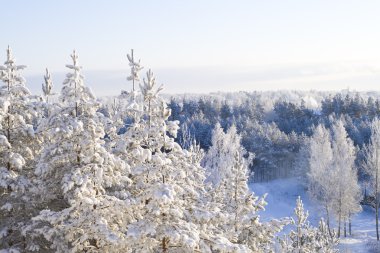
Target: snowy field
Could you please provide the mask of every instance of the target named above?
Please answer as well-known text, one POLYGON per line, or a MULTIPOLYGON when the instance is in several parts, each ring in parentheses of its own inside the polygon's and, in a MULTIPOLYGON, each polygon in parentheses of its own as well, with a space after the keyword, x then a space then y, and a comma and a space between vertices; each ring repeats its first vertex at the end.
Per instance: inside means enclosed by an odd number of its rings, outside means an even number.
MULTIPOLYGON (((310 200, 307 193, 304 188, 297 179, 292 178, 288 179, 284 179, 274 180, 267 183, 255 183, 250 186, 251 190, 256 194, 260 196, 266 193, 268 193, 266 200, 268 204, 265 211, 261 213, 261 220, 269 220, 273 218, 279 218, 292 216, 297 197, 300 196, 303 201, 305 209, 309 211, 309 220, 313 226, 317 226, 320 218, 321 217, 318 212, 318 206, 310 200)), ((352 223, 352 231, 353 235, 346 238, 342 237, 340 241, 340 252, 354 253, 371 253, 380 252, 380 247, 376 249, 374 240, 376 240, 374 211, 365 207, 362 212, 355 216, 352 223)))

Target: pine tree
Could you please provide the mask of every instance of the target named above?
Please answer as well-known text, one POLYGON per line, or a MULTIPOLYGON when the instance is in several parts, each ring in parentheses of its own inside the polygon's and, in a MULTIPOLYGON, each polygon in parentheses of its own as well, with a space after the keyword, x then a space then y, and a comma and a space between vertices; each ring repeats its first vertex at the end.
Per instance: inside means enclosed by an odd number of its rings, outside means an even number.
MULTIPOLYGON (((112 126, 107 128, 106 132, 110 139, 108 145, 108 149, 109 151, 119 155, 124 152, 126 148, 125 146, 127 141, 126 138, 129 138, 124 134, 117 134, 120 133, 125 133, 125 129, 130 125, 132 125, 136 122, 139 122, 141 116, 143 108, 141 108, 141 97, 138 92, 135 88, 135 84, 140 83, 140 77, 139 73, 143 68, 140 60, 136 61, 134 58, 133 49, 131 51, 131 55, 127 54, 128 59, 131 73, 127 78, 128 81, 132 81, 132 91, 126 91, 122 90, 121 94, 118 98, 114 98, 114 102, 112 106, 112 113, 110 118, 112 126)), ((107 127, 108 120, 105 121, 107 127)))
POLYGON ((34 99, 25 85, 25 80, 19 72, 27 66, 19 65, 17 66, 11 50, 8 46, 7 53, 7 60, 5 61, 4 66, 0 66, 1 80, 6 84, 0 87, 0 138, 1 142, 0 155, 0 235, 0 248, 15 252, 26 249, 27 245, 27 238, 21 234, 21 229, 28 221, 33 212, 33 205, 32 196, 33 186, 31 180, 33 176, 34 157, 39 151, 40 144, 34 135, 33 122, 37 114, 32 104, 34 99))
POLYGON ((131 55, 127 54, 127 57, 129 61, 129 65, 131 68, 131 75, 127 77, 127 80, 132 81, 133 86, 132 87, 132 91, 135 91, 135 80, 136 82, 140 81, 139 73, 143 68, 141 65, 140 60, 136 61, 134 58, 134 51, 135 50, 131 49, 131 55))
POLYGON ((282 239, 280 239, 280 243, 282 248, 282 252, 287 253, 333 253, 338 252, 337 247, 339 241, 336 236, 334 231, 330 232, 323 219, 319 223, 318 228, 312 227, 307 220, 309 215, 307 210, 305 212, 302 201, 299 196, 296 202, 296 206, 294 210, 295 219, 292 218, 291 224, 293 225, 294 229, 287 235, 282 239))
POLYGON ((199 212, 202 190, 203 176, 202 168, 191 162, 192 157, 191 152, 183 150, 174 140, 178 129, 178 122, 167 121, 171 111, 166 107, 166 103, 157 95, 161 88, 156 89, 155 79, 150 69, 147 74, 147 79, 140 86, 144 110, 144 114, 140 121, 133 124, 127 129, 125 136, 129 136, 127 145, 125 145, 125 158, 131 163, 131 178, 133 182, 131 190, 135 199, 134 211, 136 221, 129 224, 127 235, 130 239, 134 249, 140 252, 193 252, 200 249, 200 233, 194 215, 199 212))
POLYGON ((187 150, 183 150, 174 140, 178 129, 178 122, 168 121, 170 111, 159 94, 161 87, 157 88, 153 74, 149 69, 146 80, 140 85, 143 104, 143 114, 139 121, 132 124, 125 133, 126 144, 119 149, 120 153, 131 165, 131 178, 133 182, 131 189, 135 203, 133 207, 136 221, 129 224, 127 236, 131 239, 134 250, 145 252, 155 251, 162 252, 245 252, 249 248, 241 243, 231 242, 215 221, 225 221, 226 216, 220 214, 220 209, 209 202, 206 190, 203 183, 205 178, 204 170, 199 164, 201 152, 197 151, 196 145, 187 150))
POLYGON ((127 58, 129 62, 130 70, 130 76, 126 77, 128 81, 132 81, 132 89, 130 92, 126 91, 122 91, 122 93, 120 97, 122 100, 126 100, 127 104, 125 106, 122 116, 131 118, 132 121, 138 121, 138 119, 137 119, 140 115, 141 110, 138 99, 138 91, 135 87, 137 83, 140 85, 140 76, 139 72, 143 69, 143 67, 140 60, 135 60, 134 55, 134 51, 135 50, 131 49, 131 54, 127 54, 127 58))
POLYGON ((212 145, 208 151, 203 159, 202 164, 206 168, 207 172, 207 181, 211 183, 214 188, 218 188, 222 184, 222 179, 227 177, 223 173, 229 170, 229 167, 231 167, 231 159, 227 159, 227 150, 225 150, 228 145, 226 142, 225 135, 221 126, 218 122, 214 128, 212 132, 212 136, 211 141, 212 145))
POLYGON ((47 103, 49 103, 49 97, 55 94, 52 92, 53 84, 51 76, 49 71, 46 67, 46 73, 44 77, 44 84, 42 84, 42 88, 43 94, 45 98, 47 103))
POLYGON ((250 192, 248 186, 248 168, 250 161, 253 157, 248 154, 240 144, 241 138, 237 133, 236 126, 232 126, 225 134, 219 125, 216 126, 213 132, 212 141, 213 145, 209 150, 204 159, 204 163, 208 171, 208 180, 211 184, 210 192, 211 196, 210 201, 223 212, 223 219, 216 219, 216 221, 226 237, 237 247, 241 247, 241 250, 245 250, 255 252, 265 252, 271 248, 272 240, 276 232, 280 231, 286 223, 277 220, 273 220, 266 224, 260 222, 257 212, 263 210, 266 203, 263 198, 259 198, 250 192))
POLYGON ((39 215, 33 218, 34 224, 25 229, 25 233, 31 234, 36 237, 43 236, 50 248, 57 252, 118 252, 123 251, 128 252, 127 242, 124 232, 130 217, 127 211, 129 202, 126 188, 130 182, 128 166, 122 161, 106 151, 102 138, 105 134, 97 112, 98 105, 94 96, 84 84, 81 68, 78 63, 78 57, 75 51, 71 56, 73 61, 73 65, 65 65, 74 72, 68 73, 60 97, 61 105, 54 110, 45 121, 50 127, 45 129, 45 144, 37 165, 35 173, 40 181, 40 193, 42 197, 42 205, 46 207, 39 215))

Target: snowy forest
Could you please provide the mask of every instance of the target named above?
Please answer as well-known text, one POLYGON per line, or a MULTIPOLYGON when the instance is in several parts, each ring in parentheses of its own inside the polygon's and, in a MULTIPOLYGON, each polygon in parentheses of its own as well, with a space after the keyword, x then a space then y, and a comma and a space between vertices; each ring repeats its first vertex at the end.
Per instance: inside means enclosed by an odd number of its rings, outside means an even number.
POLYGON ((59 84, 53 83, 49 69, 41 79, 41 94, 31 94, 22 73, 26 66, 17 64, 11 49, 7 48, 4 64, 0 66, 0 230, 0 253, 37 252, 171 252, 234 253, 263 252, 330 253, 342 251, 341 242, 354 236, 360 222, 356 219, 363 213, 367 214, 375 238, 365 239, 363 248, 380 253, 378 228, 380 153, 380 93, 344 90, 339 92, 305 91, 280 91, 169 95, 150 69, 142 65, 132 50, 127 56, 126 88, 113 97, 96 97, 86 83, 76 51, 68 57, 66 78, 59 84), (276 217, 265 210, 272 195, 254 193, 257 186, 269 185, 274 192, 278 187, 275 182, 292 179, 305 194, 293 194, 288 201, 293 208, 290 216, 276 217), (302 197, 314 208, 308 212, 302 197))

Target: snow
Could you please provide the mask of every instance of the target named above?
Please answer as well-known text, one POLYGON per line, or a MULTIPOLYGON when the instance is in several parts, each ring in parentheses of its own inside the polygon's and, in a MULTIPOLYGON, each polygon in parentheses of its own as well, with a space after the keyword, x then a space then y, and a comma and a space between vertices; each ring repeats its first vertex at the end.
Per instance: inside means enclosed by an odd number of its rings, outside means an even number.
POLYGON ((267 183, 254 183, 250 185, 250 188, 256 195, 261 196, 268 192, 266 199, 265 199, 268 204, 265 208, 265 211, 260 213, 263 220, 269 220, 273 218, 289 217, 293 215, 296 199, 300 196, 303 202, 305 210, 309 210, 310 215, 309 220, 314 226, 318 226, 319 217, 314 217, 316 207, 309 199, 306 192, 304 188, 297 179, 293 178, 287 179, 280 179, 271 181, 267 183))
MULTIPOLYGON (((317 226, 320 217, 317 204, 311 201, 307 193, 299 180, 295 178, 290 178, 286 179, 280 179, 262 183, 251 183, 250 188, 256 195, 260 196, 267 193, 266 201, 268 204, 263 212, 260 211, 261 219, 265 221, 275 218, 289 217, 293 215, 295 203, 298 196, 300 196, 304 204, 304 208, 309 211, 309 221, 313 226, 317 226)), ((363 211, 354 217, 352 223, 352 236, 348 236, 347 238, 341 237, 339 248, 341 252, 369 253, 380 252, 380 244, 376 245, 376 238, 374 212, 370 207, 363 207, 363 211)))

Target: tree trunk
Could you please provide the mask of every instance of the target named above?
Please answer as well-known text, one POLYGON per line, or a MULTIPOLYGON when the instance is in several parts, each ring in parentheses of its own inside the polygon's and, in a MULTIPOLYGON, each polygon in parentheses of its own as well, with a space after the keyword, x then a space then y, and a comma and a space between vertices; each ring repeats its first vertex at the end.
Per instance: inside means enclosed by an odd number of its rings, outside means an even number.
POLYGON ((239 231, 238 230, 237 219, 238 221, 238 205, 237 201, 238 193, 238 175, 236 175, 235 178, 234 200, 235 202, 235 217, 234 222, 235 232, 239 231))
POLYGON ((165 237, 162 239, 162 252, 165 253, 167 252, 168 248, 167 241, 165 237))
POLYGON ((301 253, 300 248, 301 250, 301 236, 302 238, 301 229, 300 221, 298 218, 297 223, 297 251, 298 249, 301 253))
POLYGON ((345 219, 344 222, 344 237, 347 237, 346 228, 346 223, 347 223, 345 219))
POLYGON ((149 129, 150 131, 151 125, 151 101, 149 98, 148 105, 148 117, 149 129))
POLYGON ((329 210, 327 206, 327 203, 325 207, 326 211, 326 222, 330 237, 331 236, 332 236, 331 230, 330 227, 330 221, 329 214, 329 210))
POLYGON ((78 167, 80 165, 81 161, 80 157, 80 153, 81 153, 79 149, 75 152, 77 153, 76 158, 77 162, 76 160, 78 167))
MULTIPOLYGON (((9 109, 10 111, 10 105, 8 108, 7 126, 7 139, 9 143, 11 143, 10 134, 10 117, 9 113, 10 115, 9 109)), ((8 159, 7 166, 8 171, 12 170, 11 169, 11 165, 9 160, 8 159)), ((10 154, 11 151, 11 147, 8 148, 10 154)))
MULTIPOLYGON (((133 89, 132 89, 134 93, 135 89, 135 77, 133 73, 132 74, 133 79, 132 77, 133 89)), ((131 49, 131 54, 132 62, 134 62, 134 51, 135 50, 131 49)), ((134 68, 133 66, 132 68, 134 68)))
POLYGON ((376 224, 376 229, 377 241, 379 241, 379 232, 378 211, 379 205, 378 194, 378 169, 379 171, 378 164, 378 157, 379 159, 378 153, 378 149, 376 149, 376 168, 375 189, 375 206, 376 224))
POLYGON ((337 233, 338 238, 340 238, 341 226, 341 213, 339 209, 338 223, 338 235, 337 233))
MULTIPOLYGON (((377 196, 375 199, 375 206, 376 204, 375 208, 376 222, 376 229, 377 241, 379 241, 379 223, 378 221, 379 219, 378 220, 379 216, 378 211, 379 207, 378 198, 377 196)), ((376 195, 378 194, 377 192, 376 195)))
POLYGON ((351 227, 352 229, 351 219, 351 215, 349 212, 349 219, 348 217, 349 221, 349 233, 350 237, 352 235, 352 231, 351 227))
POLYGON ((338 226, 338 232, 337 237, 340 238, 341 224, 341 216, 339 213, 338 226))
POLYGON ((339 196, 339 206, 338 213, 339 211, 338 224, 339 222, 338 227, 338 238, 340 238, 341 227, 342 215, 342 194, 340 189, 339 196))

